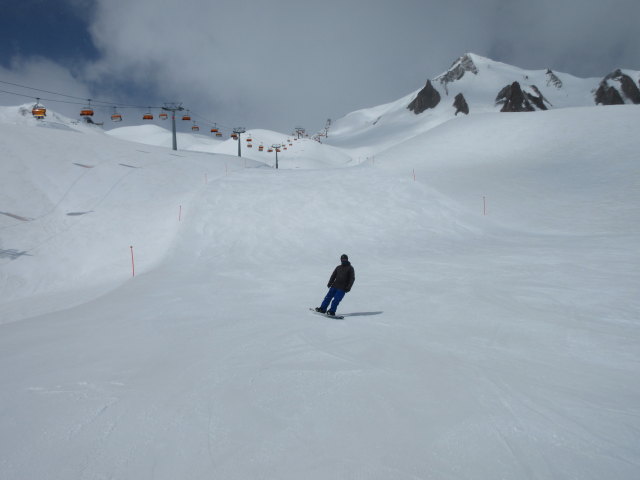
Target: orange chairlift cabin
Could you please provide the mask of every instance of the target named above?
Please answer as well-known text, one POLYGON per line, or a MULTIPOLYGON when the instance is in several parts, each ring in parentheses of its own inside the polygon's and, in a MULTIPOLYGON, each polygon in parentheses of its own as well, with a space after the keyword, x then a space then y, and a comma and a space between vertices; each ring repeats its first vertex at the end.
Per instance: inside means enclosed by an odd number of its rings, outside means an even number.
POLYGON ((235 140, 239 139, 238 138, 238 134, 234 133, 231 134, 231 138, 233 138, 235 140))
POLYGON ((111 120, 114 122, 121 122, 122 120, 122 116, 121 114, 117 112, 117 108, 115 107, 113 107, 113 112, 111 116, 111 120))
POLYGON ((148 112, 143 115, 143 120, 153 120, 154 118, 153 114, 151 112, 151 108, 150 106, 148 112))
POLYGON ((272 153, 273 151, 273 149, 272 148, 268 148, 268 153, 272 153))
POLYGON ((258 149, 261 153, 264 149, 264 147, 261 143, 258 148, 258 149))
POLYGON ((214 125, 211 129, 211 133, 217 133, 215 134, 219 133, 219 128, 218 130, 217 125, 215 122, 214 125))
POLYGON ((182 120, 185 121, 191 121, 191 117, 189 113, 189 110, 187 110, 187 113, 183 115, 182 120))
POLYGON ((36 100, 36 104, 33 105, 32 110, 32 115, 37 119, 43 119, 46 115, 46 108, 38 102, 41 100, 38 97, 36 100))
POLYGON ((191 128, 193 132, 199 131, 199 127, 194 121, 193 124, 191 128))
POLYGON ((161 112, 159 115, 159 119, 163 120, 167 120, 168 118, 168 114, 165 112, 161 112))
POLYGON ((83 109, 81 109, 80 114, 81 117, 90 117, 94 115, 94 110, 92 109, 90 104, 91 100, 89 98, 88 101, 87 107, 86 107, 83 109))

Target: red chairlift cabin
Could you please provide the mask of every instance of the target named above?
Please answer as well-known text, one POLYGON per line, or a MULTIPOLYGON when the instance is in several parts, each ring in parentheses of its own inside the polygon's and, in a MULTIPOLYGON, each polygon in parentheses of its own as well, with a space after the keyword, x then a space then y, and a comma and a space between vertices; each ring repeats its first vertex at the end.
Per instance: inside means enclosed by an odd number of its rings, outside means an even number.
POLYGON ((42 105, 39 102, 39 98, 38 97, 36 103, 32 108, 32 115, 37 119, 43 119, 46 115, 46 108, 42 105))
POLYGON ((258 148, 258 149, 261 153, 264 149, 263 145, 260 145, 258 148))
POLYGON ((149 107, 149 111, 143 115, 143 120, 153 120, 154 117, 149 107))
POLYGON ((111 116, 111 120, 114 122, 121 122, 122 120, 122 115, 116 111, 118 110, 114 106, 113 113, 111 116))
POLYGON ((159 114, 159 119, 164 120, 168 119, 168 114, 165 112, 163 112, 159 114))
POLYGON ((238 139, 238 135, 236 133, 232 133, 231 135, 231 139, 232 137, 235 141, 236 140, 238 139))
POLYGON ((199 126, 194 123, 192 127, 191 126, 192 131, 199 131, 199 126))
POLYGON ((272 153, 273 151, 272 147, 271 149, 270 147, 267 151, 269 152, 267 153, 272 153))
POLYGON ((189 110, 187 110, 187 113, 183 115, 182 120, 185 121, 191 121, 191 117, 189 113, 189 110))
POLYGON ((215 135, 217 137, 222 137, 222 133, 220 132, 216 132, 215 135))
POLYGON ((90 104, 91 99, 88 99, 88 106, 83 109, 81 109, 80 114, 81 117, 90 117, 94 115, 94 112, 90 104))

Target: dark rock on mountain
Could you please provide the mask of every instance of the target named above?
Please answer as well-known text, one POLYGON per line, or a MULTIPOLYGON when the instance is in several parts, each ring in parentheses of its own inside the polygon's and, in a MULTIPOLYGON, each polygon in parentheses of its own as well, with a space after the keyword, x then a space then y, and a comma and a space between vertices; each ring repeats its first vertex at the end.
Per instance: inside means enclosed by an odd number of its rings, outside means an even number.
POLYGON ((502 104, 501 112, 516 112, 535 111, 536 107, 542 110, 547 110, 544 97, 540 93, 536 86, 531 86, 534 91, 538 93, 538 96, 523 92, 523 91, 519 83, 516 81, 509 85, 508 85, 501 90, 498 94, 495 101, 497 106, 498 105, 502 104))
POLYGON ((439 104, 441 97, 438 91, 433 86, 430 80, 428 80, 424 88, 418 93, 416 97, 407 107, 410 110, 417 114, 424 112, 425 110, 435 108, 439 104))
POLYGON ((466 72, 470 72, 476 75, 478 74, 478 70, 471 57, 469 54, 465 54, 454 62, 449 70, 443 74, 435 78, 435 80, 440 82, 448 96, 448 84, 462 78, 466 72))
POLYGON ((622 75, 620 80, 621 84, 622 90, 625 96, 635 104, 640 104, 640 89, 636 86, 634 82, 630 77, 626 75, 622 75))
POLYGON ((563 84, 561 80, 557 77, 551 69, 547 69, 546 73, 547 79, 547 86, 553 85, 557 88, 562 88, 563 84))
POLYGON ((453 105, 456 109, 455 115, 457 116, 457 114, 461 112, 465 114, 469 114, 469 107, 462 93, 458 93, 455 98, 453 105))
POLYGON ((624 97, 634 104, 640 104, 640 90, 631 77, 625 74, 619 69, 604 77, 595 93, 595 103, 605 105, 616 105, 625 103, 624 97), (615 85, 619 83, 619 88, 615 85))
POLYGON ((536 95, 533 95, 527 92, 526 94, 529 100, 537 107, 541 110, 546 110, 548 109, 545 103, 551 104, 541 93, 537 86, 531 85, 530 87, 536 95))
POLYGON ((603 82, 599 86, 595 93, 595 101, 596 105, 600 104, 605 105, 620 105, 624 104, 624 100, 622 98, 620 94, 615 87, 610 86, 603 82))

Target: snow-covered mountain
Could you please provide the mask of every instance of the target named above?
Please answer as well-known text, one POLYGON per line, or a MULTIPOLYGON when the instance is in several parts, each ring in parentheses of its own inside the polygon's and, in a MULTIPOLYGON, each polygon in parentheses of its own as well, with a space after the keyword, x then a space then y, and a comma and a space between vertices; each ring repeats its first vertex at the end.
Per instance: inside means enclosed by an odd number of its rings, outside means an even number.
MULTIPOLYGON (((407 108, 418 96, 418 90, 395 103, 349 114, 329 131, 330 145, 301 138, 279 153, 280 170, 274 170, 275 153, 257 152, 257 145, 288 141, 281 133, 252 129, 253 147, 237 157, 237 142, 195 135, 180 136, 178 152, 168 148, 169 131, 147 125, 108 132, 48 112, 45 121, 34 120, 26 106, 0 108, 0 479, 315 479, 347 478, 392 479, 563 478, 636 480, 640 461, 640 249, 639 106, 582 106, 593 100, 591 82, 559 73, 529 72, 550 110, 503 114, 494 97, 523 71, 473 56, 431 83, 441 102, 417 114, 407 108), (307 311, 325 296, 328 278, 344 252, 356 269, 356 282, 339 307, 344 321, 325 319, 307 311), (462 92, 470 114, 456 114, 451 104, 462 92)), ((629 82, 617 74, 606 79, 607 88, 629 82)), ((418 110, 434 102, 434 94, 414 104, 418 110)), ((536 91, 517 79, 522 93, 536 91)))
POLYGON ((328 143, 346 147, 369 148, 370 154, 417 135, 454 118, 458 115, 494 112, 520 112, 575 107, 617 104, 640 104, 640 71, 618 70, 601 79, 591 78, 583 79, 567 74, 550 70, 526 70, 471 53, 467 53, 455 61, 449 69, 436 77, 427 81, 425 86, 394 102, 353 112, 335 121, 329 130, 328 143))

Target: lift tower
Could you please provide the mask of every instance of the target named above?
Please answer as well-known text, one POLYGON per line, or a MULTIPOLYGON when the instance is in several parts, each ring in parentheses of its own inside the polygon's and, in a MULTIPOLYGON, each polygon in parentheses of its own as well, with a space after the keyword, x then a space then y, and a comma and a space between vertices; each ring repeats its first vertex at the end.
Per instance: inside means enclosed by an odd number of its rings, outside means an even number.
POLYGON ((181 103, 165 103, 162 108, 163 110, 172 112, 172 126, 173 142, 172 146, 173 150, 177 150, 177 141, 176 130, 175 111, 183 111, 184 109, 181 103))
POLYGON ((233 129, 233 133, 237 135, 238 147, 238 156, 241 157, 241 134, 246 132, 246 129, 242 127, 238 127, 233 129))

